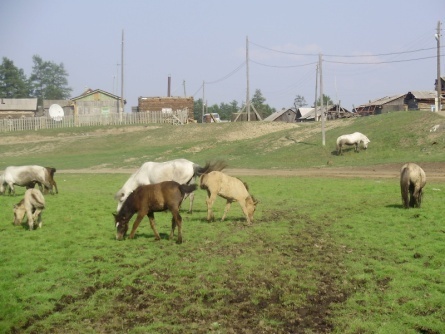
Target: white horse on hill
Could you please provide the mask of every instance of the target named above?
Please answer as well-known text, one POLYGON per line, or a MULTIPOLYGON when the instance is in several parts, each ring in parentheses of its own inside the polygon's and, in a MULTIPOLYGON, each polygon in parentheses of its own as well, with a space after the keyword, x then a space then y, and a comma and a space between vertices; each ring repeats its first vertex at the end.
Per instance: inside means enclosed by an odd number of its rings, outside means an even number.
POLYGON ((367 149, 368 143, 370 143, 370 140, 363 134, 359 132, 354 132, 356 133, 343 135, 337 138, 336 146, 337 150, 337 155, 341 155, 342 153, 342 149, 344 145, 352 146, 353 144, 355 147, 355 152, 359 152, 359 145, 361 141, 364 149, 367 149))

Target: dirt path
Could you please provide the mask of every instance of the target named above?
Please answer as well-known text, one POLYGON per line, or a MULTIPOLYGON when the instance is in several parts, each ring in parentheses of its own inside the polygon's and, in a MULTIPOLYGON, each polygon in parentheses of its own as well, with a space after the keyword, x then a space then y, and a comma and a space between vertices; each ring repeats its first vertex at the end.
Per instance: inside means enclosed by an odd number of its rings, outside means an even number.
MULTIPOLYGON (((229 168, 225 170, 225 173, 236 176, 290 176, 313 177, 346 178, 399 178, 401 164, 386 164, 382 165, 359 167, 334 167, 314 168, 292 169, 241 169, 229 168)), ((441 181, 445 181, 445 161, 438 163, 423 163, 419 165, 425 170, 428 180, 441 181)), ((123 169, 91 168, 93 169, 65 170, 58 170, 57 174, 70 173, 113 173, 132 174, 137 169, 123 169)))

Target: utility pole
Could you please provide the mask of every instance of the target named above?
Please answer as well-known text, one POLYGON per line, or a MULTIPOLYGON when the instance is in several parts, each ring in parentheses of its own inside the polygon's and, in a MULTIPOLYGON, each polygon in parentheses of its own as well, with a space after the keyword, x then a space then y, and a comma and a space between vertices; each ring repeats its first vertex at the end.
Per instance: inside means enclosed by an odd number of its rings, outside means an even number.
POLYGON ((322 145, 325 146, 325 113, 323 109, 323 90, 322 71, 322 55, 320 52, 319 57, 319 64, 320 84, 320 94, 321 106, 322 134, 322 145))
POLYGON ((184 95, 185 99, 187 97, 186 92, 186 84, 184 79, 183 82, 184 95))
POLYGON ((246 107, 247 117, 247 121, 250 121, 250 101, 249 82, 249 53, 248 48, 249 44, 248 42, 248 38, 246 35, 246 74, 247 80, 246 99, 246 107))
POLYGON ((317 100, 318 82, 318 63, 316 66, 316 79, 315 94, 314 111, 314 121, 316 122, 318 121, 317 112, 317 100))
POLYGON ((200 122, 204 123, 205 103, 204 104, 205 98, 205 82, 203 79, 203 86, 202 84, 203 90, 202 106, 202 121, 200 122))
POLYGON ((124 111, 124 30, 122 30, 122 39, 121 58, 121 113, 125 112, 124 111))
POLYGON ((436 87, 437 93, 436 108, 436 112, 440 112, 441 110, 441 91, 442 89, 441 84, 440 63, 440 48, 441 28, 441 23, 442 22, 438 21, 437 28, 437 32, 435 36, 437 43, 437 82, 436 87))

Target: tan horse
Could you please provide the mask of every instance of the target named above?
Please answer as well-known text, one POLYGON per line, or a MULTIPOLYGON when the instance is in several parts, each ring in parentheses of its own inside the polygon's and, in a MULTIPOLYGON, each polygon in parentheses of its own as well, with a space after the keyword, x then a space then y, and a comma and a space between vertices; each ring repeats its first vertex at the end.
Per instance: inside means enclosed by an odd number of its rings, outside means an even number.
POLYGON ((200 177, 200 185, 201 189, 205 189, 207 192, 207 221, 214 220, 214 215, 212 209, 213 204, 217 196, 219 196, 227 200, 226 205, 221 221, 224 220, 230 208, 232 202, 239 202, 240 205, 249 225, 253 223, 253 216, 258 202, 249 193, 247 184, 237 178, 229 176, 219 171, 212 171, 212 172, 204 174, 200 177))
POLYGON ((426 176, 424 171, 421 167, 414 163, 408 163, 403 165, 400 172, 400 183, 402 200, 404 208, 415 207, 420 207, 423 193, 423 189, 426 183, 426 176))
POLYGON ((34 225, 34 221, 38 221, 37 222, 40 229, 42 227, 42 223, 41 214, 45 206, 45 200, 40 190, 36 189, 28 189, 25 193, 24 198, 18 203, 14 207, 14 225, 21 225, 26 212, 28 223, 29 229, 33 231, 34 225))

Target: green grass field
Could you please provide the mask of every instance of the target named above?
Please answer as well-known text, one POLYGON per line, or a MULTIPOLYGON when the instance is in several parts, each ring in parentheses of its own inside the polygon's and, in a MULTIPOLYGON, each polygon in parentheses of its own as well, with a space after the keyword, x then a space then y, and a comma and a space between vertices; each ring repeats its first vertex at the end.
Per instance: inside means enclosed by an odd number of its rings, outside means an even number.
MULTIPOLYGON (((43 228, 27 232, 27 225, 13 226, 12 206, 22 198, 24 188, 17 188, 17 196, 1 196, 0 227, 0 332, 13 333, 439 333, 445 332, 445 229, 443 218, 445 204, 445 181, 427 181, 422 209, 402 209, 398 179, 255 176, 241 177, 248 183, 253 195, 260 200, 252 227, 247 227, 239 205, 234 204, 225 222, 206 222, 205 191, 197 189, 193 215, 182 209, 184 241, 180 246, 168 238, 171 217, 169 213, 156 213, 157 228, 163 240, 155 242, 147 218, 142 221, 134 240, 116 241, 112 214, 117 206, 112 197, 130 175, 124 173, 65 173, 58 171, 55 176, 60 194, 45 196, 47 207, 43 214, 43 228)), ((59 169, 116 168, 136 168, 144 161, 183 157, 198 162, 220 158, 237 168, 281 168, 363 166, 391 163, 444 161, 445 132, 429 133, 431 126, 445 121, 433 113, 406 112, 336 122, 327 131, 327 145, 323 148, 317 123, 277 129, 264 134, 256 133, 251 124, 236 123, 177 127, 167 126, 127 129, 70 129, 27 134, 28 140, 20 143, 20 134, 0 134, 0 170, 9 165, 34 164, 55 166, 59 169), (371 139, 369 149, 358 154, 348 151, 341 158, 332 153, 338 134, 361 131, 371 139)), ((216 218, 221 217, 225 202, 218 198, 214 208, 216 218)))

